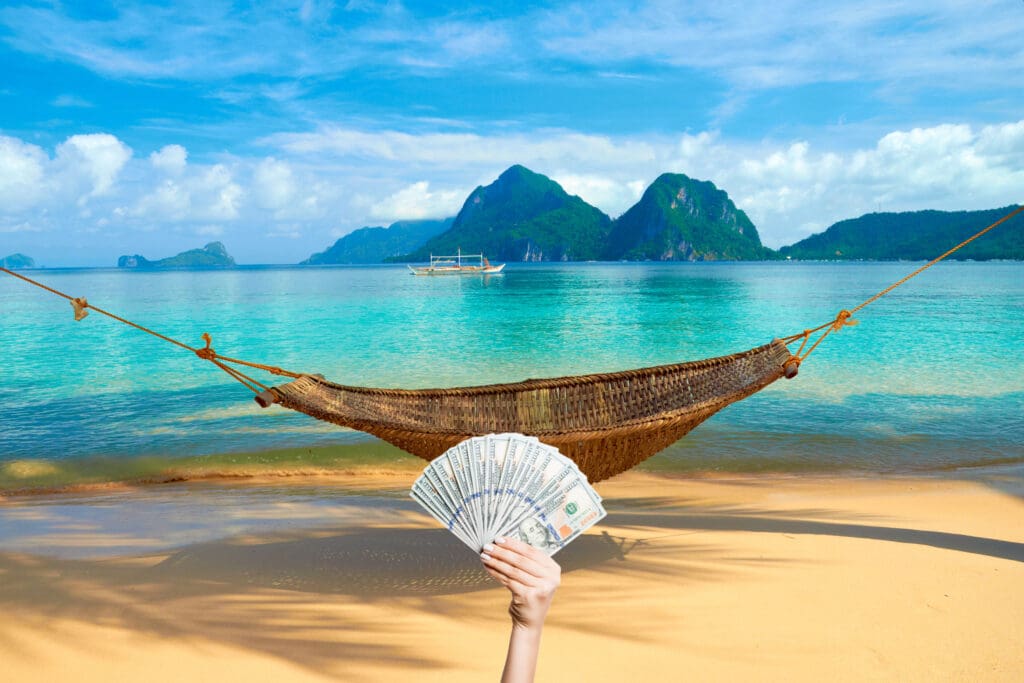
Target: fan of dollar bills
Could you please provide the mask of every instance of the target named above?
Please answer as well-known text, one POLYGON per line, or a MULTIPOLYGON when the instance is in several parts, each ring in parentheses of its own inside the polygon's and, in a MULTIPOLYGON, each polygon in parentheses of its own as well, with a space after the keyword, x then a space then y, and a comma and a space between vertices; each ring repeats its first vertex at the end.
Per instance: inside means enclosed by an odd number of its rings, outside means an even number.
POLYGON ((414 483, 410 495, 442 524, 476 552, 499 536, 518 538, 552 555, 606 515, 599 496, 573 461, 564 456, 554 447, 541 443, 538 439, 518 434, 492 434, 463 441, 432 461, 414 483))

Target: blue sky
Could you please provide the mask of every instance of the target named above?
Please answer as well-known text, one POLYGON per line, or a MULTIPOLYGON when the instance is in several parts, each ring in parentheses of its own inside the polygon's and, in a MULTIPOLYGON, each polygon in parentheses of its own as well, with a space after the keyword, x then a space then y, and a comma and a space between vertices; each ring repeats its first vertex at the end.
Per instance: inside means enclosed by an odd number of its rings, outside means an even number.
POLYGON ((549 176, 614 217, 626 210, 653 179, 667 170, 713 181, 750 215, 768 246, 788 244, 838 220, 878 210, 991 208, 1024 201, 1024 1, 880 2, 496 2, 473 5, 439 2, 267 2, 250 5, 209 1, 191 3, 7 2, 0 9, 0 255, 21 251, 50 266, 113 265, 119 254, 140 253, 154 259, 220 239, 241 263, 295 263, 357 227, 456 214, 467 194, 516 162, 549 176))

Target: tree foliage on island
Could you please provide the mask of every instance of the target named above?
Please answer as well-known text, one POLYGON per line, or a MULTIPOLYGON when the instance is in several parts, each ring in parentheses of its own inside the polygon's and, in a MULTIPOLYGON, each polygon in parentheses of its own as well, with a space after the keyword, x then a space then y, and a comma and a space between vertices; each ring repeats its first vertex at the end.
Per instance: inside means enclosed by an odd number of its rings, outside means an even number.
POLYGON ((387 227, 363 227, 340 238, 327 250, 312 255, 299 265, 352 264, 363 264, 380 263, 391 258, 405 254, 421 246, 431 238, 451 227, 453 217, 441 220, 420 220, 398 221, 387 227))
POLYGON ((232 267, 236 265, 234 260, 228 253, 222 242, 211 242, 201 249, 192 249, 167 258, 151 261, 140 255, 124 256, 119 257, 117 264, 118 268, 151 269, 200 268, 219 268, 232 267))
POLYGON ((410 261, 425 261, 432 255, 454 254, 458 248, 465 252, 482 253, 492 260, 519 261, 559 261, 592 260, 601 257, 611 223, 611 218, 578 197, 567 194, 559 184, 546 177, 516 164, 507 170, 491 185, 476 188, 467 199, 449 230, 431 239, 420 248, 397 260, 410 261))
MULTIPOLYGON (((942 212, 934 211, 876 214, 837 223, 829 229, 776 252, 762 245, 756 227, 725 193, 710 182, 670 173, 659 176, 636 204, 614 221, 578 197, 569 195, 555 181, 517 165, 506 170, 492 185, 475 188, 448 229, 425 240, 419 249, 395 250, 393 242, 407 223, 398 223, 388 229, 376 228, 353 232, 351 242, 367 241, 366 250, 387 248, 403 255, 383 259, 387 261, 426 261, 431 254, 482 253, 493 261, 538 261, 623 260, 684 261, 762 260, 782 258, 809 259, 921 260, 931 258, 1009 212, 1013 207, 983 211, 942 212)), ((1024 259, 1024 217, 1019 217, 953 256, 964 259, 1024 259)), ((339 244, 349 249, 346 236, 325 253, 313 255, 307 264, 330 253, 340 263, 339 244)))
MULTIPOLYGON (((1014 210, 1015 205, 991 210, 946 212, 932 210, 895 213, 874 213, 836 223, 825 231, 780 249, 780 256, 806 260, 930 260, 1014 210)), ((1024 216, 1019 215, 952 255, 951 259, 968 260, 1012 259, 1024 261, 1024 216)))
POLYGON ((757 230, 745 213, 737 208, 726 193, 710 182, 694 180, 685 175, 665 173, 658 178, 646 190, 640 201, 615 221, 604 254, 607 259, 675 261, 759 260, 774 257, 774 252, 762 245, 757 230))

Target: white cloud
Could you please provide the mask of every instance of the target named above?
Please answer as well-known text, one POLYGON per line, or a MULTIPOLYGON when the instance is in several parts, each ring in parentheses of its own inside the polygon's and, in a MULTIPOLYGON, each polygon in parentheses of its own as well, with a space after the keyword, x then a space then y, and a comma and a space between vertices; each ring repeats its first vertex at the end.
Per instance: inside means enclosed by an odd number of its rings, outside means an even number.
MULTIPOLYGON (((118 235, 124 244, 157 239, 166 234, 221 236, 238 256, 249 248, 248 262, 296 262, 355 228, 406 219, 453 216, 475 184, 487 184, 512 163, 521 163, 558 181, 565 188, 615 218, 632 205, 658 174, 674 172, 713 182, 752 218, 766 244, 775 247, 795 241, 834 222, 876 210, 961 209, 993 208, 1020 201, 1020 188, 1024 186, 1024 120, 989 126, 943 125, 890 131, 860 149, 833 149, 806 140, 747 142, 730 139, 712 131, 679 135, 595 136, 566 131, 444 134, 333 128, 300 135, 279 135, 266 142, 278 145, 272 156, 235 157, 216 163, 189 161, 183 147, 171 143, 145 158, 136 158, 122 141, 110 135, 73 136, 57 146, 51 158, 44 149, 12 137, 0 137, 0 230, 19 237, 19 249, 27 253, 35 232, 83 233, 101 226, 104 236, 118 235)), ((143 245, 123 250, 146 254, 143 245)))
POLYGON ((161 170, 171 175, 178 175, 184 171, 187 163, 187 150, 183 146, 176 144, 169 144, 150 154, 149 159, 154 168, 161 170))
POLYGON ((292 170, 289 164, 271 157, 261 161, 256 168, 253 179, 255 190, 256 201, 259 206, 270 209, 280 209, 290 205, 296 193, 296 188, 292 170))
POLYGON ((297 154, 391 161, 400 161, 405 164, 448 165, 456 163, 461 166, 485 164, 490 167, 505 167, 517 163, 526 165, 563 160, 586 163, 614 160, 627 164, 654 160, 657 156, 657 148, 646 141, 627 138, 615 140, 608 136, 583 134, 565 130, 540 130, 529 134, 485 135, 470 133, 437 133, 415 134, 392 130, 368 131, 332 126, 327 126, 313 133, 286 133, 270 136, 262 142, 297 154))
POLYGON ((582 175, 570 173, 554 173, 551 178, 561 185, 566 192, 572 195, 577 195, 592 205, 600 207, 620 207, 632 205, 638 200, 649 182, 637 180, 631 181, 618 181, 610 177, 597 175, 582 175))
POLYGON ((187 219, 191 212, 191 194, 188 189, 176 182, 168 179, 161 182, 149 193, 141 197, 131 212, 133 216, 150 219, 150 221, 167 222, 181 221, 187 219))
POLYGON ((1007 50, 1024 24, 1024 14, 1007 4, 955 1, 938 4, 921 1, 898 2, 870 1, 844 5, 783 0, 771 3, 702 3, 653 0, 625 4, 608 0, 564 5, 545 11, 544 19, 535 23, 542 52, 572 62, 588 63, 601 67, 626 63, 650 63, 716 73, 737 91, 795 86, 810 83, 846 81, 932 85, 940 82, 943 87, 973 88, 1015 82, 1024 63, 1024 53, 1007 50))
POLYGON ((443 218, 457 213, 468 193, 462 190, 451 190, 436 192, 431 192, 429 181, 420 181, 403 188, 371 207, 369 215, 391 222, 404 219, 443 218))
POLYGON ((25 143, 16 138, 0 136, 0 213, 14 212, 34 206, 43 197, 43 183, 45 168, 49 161, 47 154, 38 146, 25 143))
POLYGON ((88 198, 101 196, 110 192, 121 170, 132 156, 132 150, 113 135, 102 133, 71 136, 57 147, 54 163, 64 177, 65 186, 78 186, 84 182, 88 188, 87 194, 79 197, 82 202, 88 198))
POLYGON ((201 179, 201 183, 197 191, 205 195, 197 208, 201 216, 215 220, 232 220, 239 217, 240 201, 244 193, 243 188, 234 181, 231 171, 225 166, 221 164, 216 164, 205 171, 201 179))

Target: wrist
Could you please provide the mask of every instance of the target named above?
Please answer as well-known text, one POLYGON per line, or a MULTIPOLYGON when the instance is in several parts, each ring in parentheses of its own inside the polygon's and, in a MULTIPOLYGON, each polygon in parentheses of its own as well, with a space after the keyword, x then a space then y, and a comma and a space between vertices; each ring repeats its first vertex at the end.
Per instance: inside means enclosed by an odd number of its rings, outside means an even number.
POLYGON ((513 633, 520 633, 524 635, 535 635, 539 638, 543 628, 543 622, 527 624, 513 620, 512 627, 513 633))

